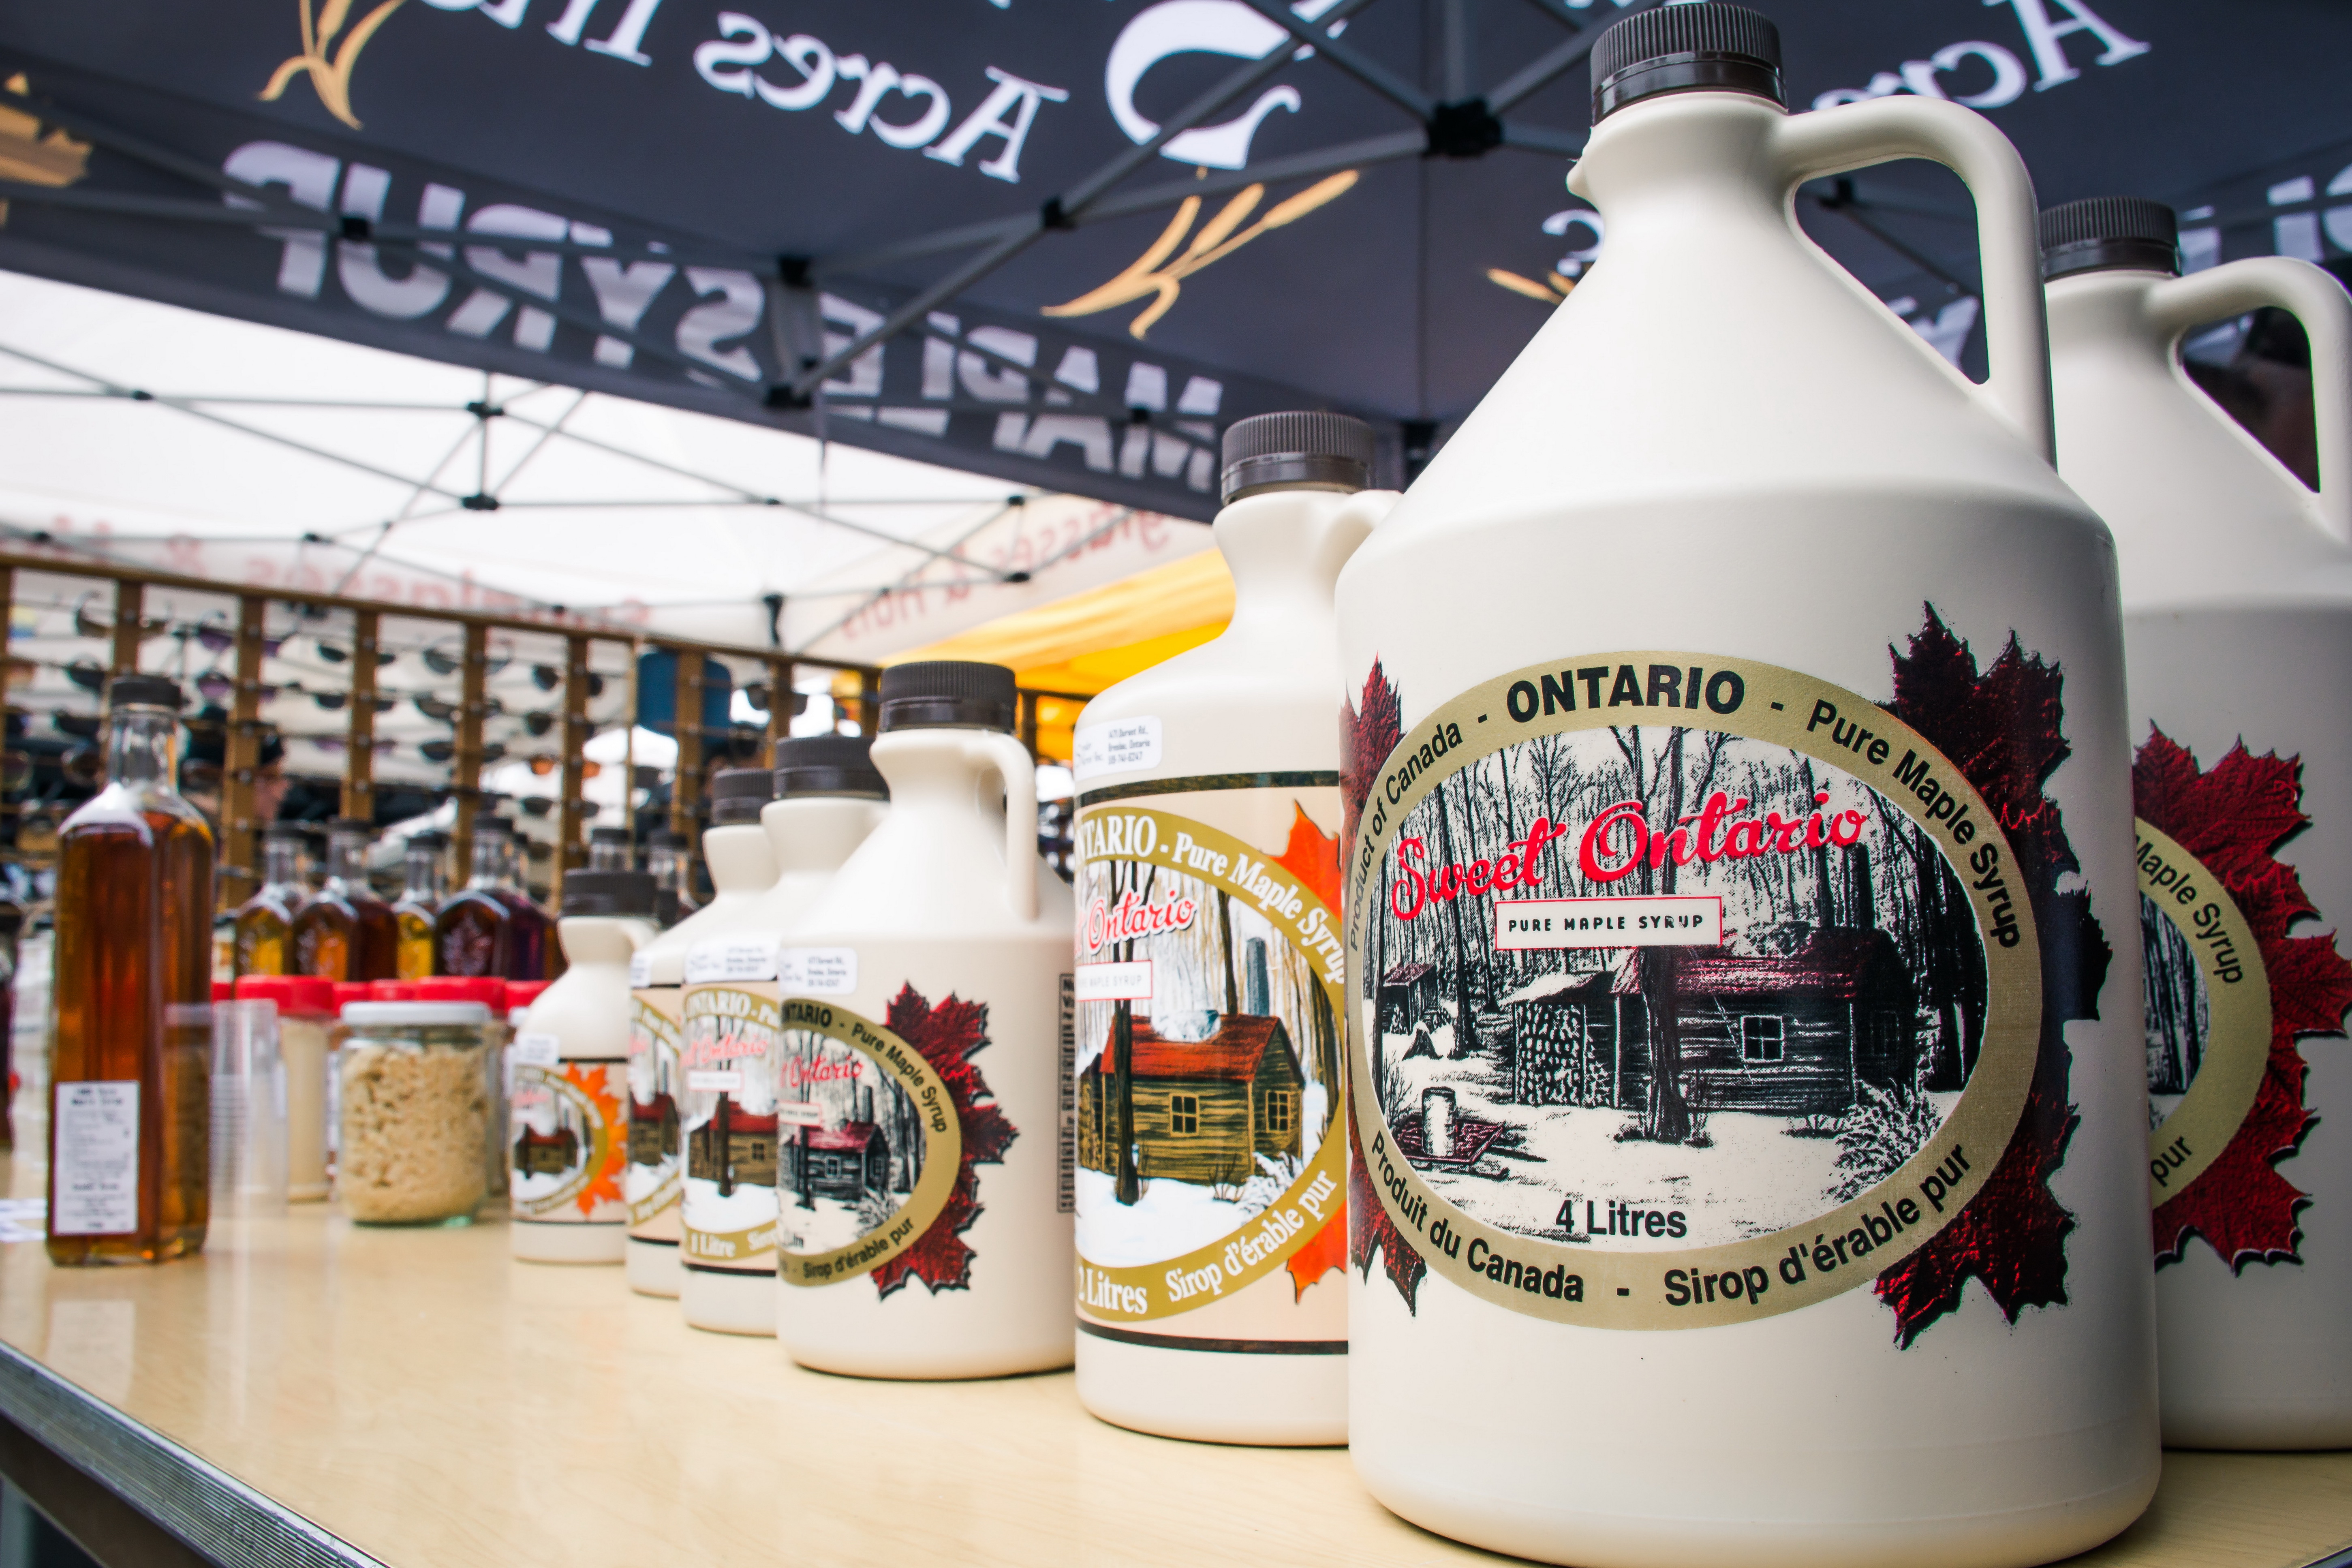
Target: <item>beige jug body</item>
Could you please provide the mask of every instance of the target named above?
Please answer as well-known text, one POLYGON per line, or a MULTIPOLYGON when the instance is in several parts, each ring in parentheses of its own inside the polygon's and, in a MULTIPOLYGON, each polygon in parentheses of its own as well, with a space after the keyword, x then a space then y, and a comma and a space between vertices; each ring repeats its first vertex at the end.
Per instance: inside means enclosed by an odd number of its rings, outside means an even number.
POLYGON ((1339 849, 1338 738, 1327 717, 1338 679, 1331 587, 1340 567, 1397 498, 1393 492, 1286 489, 1243 496, 1223 509, 1214 527, 1236 584, 1235 614, 1220 637, 1107 689, 1089 703, 1077 724, 1076 1023, 1078 1397, 1092 1413, 1123 1426, 1193 1440, 1282 1445, 1346 1441, 1345 1147, 1338 1029, 1344 1005, 1336 893, 1339 849))
POLYGON ((767 837, 757 824, 722 824, 706 830, 703 840, 704 859, 715 888, 711 901, 656 937, 635 957, 630 977, 631 1150, 624 1190, 631 1215, 626 1263, 628 1283, 637 1293, 674 1299, 681 1292, 684 1272, 679 1258, 682 1142, 677 1110, 684 1096, 677 1055, 677 1033, 686 954, 698 939, 737 930, 757 896, 773 885, 779 873, 767 837))
POLYGON ((1072 1359, 1070 1146, 1064 1135, 1070 1024, 1071 894, 1036 853, 1034 764, 1009 732, 975 727, 887 728, 871 752, 891 792, 887 813, 790 933, 782 962, 781 1028, 775 1050, 779 1119, 792 1130, 777 1157, 779 1291, 772 1321, 785 1352, 803 1365, 856 1376, 928 1379, 1001 1375, 1066 1366, 1072 1359))
POLYGON ((2139 1514, 2158 1479, 2151 1291, 2145 1269, 2145 1119, 2121 643, 2111 541, 2047 465, 2048 395, 2030 185, 2013 151, 1982 119, 1949 104, 1892 99, 1791 117, 1763 98, 1697 90, 1633 103, 1602 120, 1570 182, 1607 219, 1610 249, 1343 572, 1338 587, 1347 741, 1349 1080, 1357 1152, 1350 1271, 1350 1453, 1378 1498, 1418 1524, 1490 1548, 1562 1563, 2029 1564, 2089 1548, 2139 1514), (1983 238, 1992 381, 1971 387, 1796 230, 1789 199, 1800 180, 1903 155, 1937 158, 1971 185, 1983 238))
POLYGON ((2270 257, 2176 278, 2150 269, 2105 269, 2053 279, 2049 290, 2061 473, 2105 516, 2117 539, 2123 587, 2147 972, 2147 1063, 2152 1103, 2148 1147, 2165 1440, 2196 1448, 2334 1448, 2352 1444, 2352 1337, 2343 1333, 2341 1304, 2352 1287, 2352 1141, 2332 1131, 2352 1079, 2339 1031, 2352 978, 2333 935, 2352 903, 2352 724, 2310 692, 2341 690, 2352 661, 2352 300, 2319 268, 2270 257), (2304 321, 2311 345, 2323 488, 2314 494, 2189 381, 2178 354, 2182 336, 2202 322, 2265 305, 2287 309, 2304 321))

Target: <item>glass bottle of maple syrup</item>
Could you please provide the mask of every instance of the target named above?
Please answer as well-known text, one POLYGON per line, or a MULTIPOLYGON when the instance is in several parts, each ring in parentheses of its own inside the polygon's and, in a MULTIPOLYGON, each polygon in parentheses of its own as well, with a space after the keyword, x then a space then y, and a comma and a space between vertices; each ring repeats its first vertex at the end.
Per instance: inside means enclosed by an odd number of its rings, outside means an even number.
POLYGON ((210 1013, 210 931, 214 845, 205 820, 174 790, 181 689, 162 677, 127 676, 110 684, 107 787, 70 816, 59 835, 55 973, 57 1031, 52 1072, 47 1251, 60 1265, 163 1260, 200 1250, 207 1227, 210 1013))
POLYGON ((505 835, 498 894, 507 902, 510 916, 509 954, 504 978, 513 981, 540 981, 559 978, 565 969, 553 917, 530 894, 524 876, 524 858, 529 843, 515 831, 512 824, 500 821, 505 835))
POLYGON ((534 980, 545 978, 553 924, 514 879, 515 855, 510 825, 499 818, 485 816, 475 822, 472 875, 466 888, 445 902, 435 920, 435 971, 440 975, 534 980))
POLYGON ((392 907, 368 885, 364 853, 373 835, 373 825, 358 819, 336 819, 329 827, 327 877, 320 891, 299 910, 293 924, 293 969, 300 974, 342 982, 395 978, 398 973, 399 926, 392 907))
POLYGON ((634 860, 628 830, 617 827, 600 827, 591 831, 588 870, 600 872, 635 870, 634 860))
POLYGON ((667 828, 656 828, 648 837, 648 869, 656 878, 657 889, 657 919, 665 928, 695 914, 701 906, 692 894, 692 858, 679 837, 667 828))
POLYGON ((397 934, 396 977, 402 981, 427 977, 434 973, 434 930, 443 897, 442 866, 447 842, 446 835, 429 830, 411 835, 405 846, 405 889, 392 908, 397 934))
POLYGON ((278 975, 293 973, 291 936, 295 919, 307 895, 300 878, 300 854, 306 829, 297 823, 272 823, 264 829, 264 871, 262 885, 234 914, 234 975, 260 974, 278 975))

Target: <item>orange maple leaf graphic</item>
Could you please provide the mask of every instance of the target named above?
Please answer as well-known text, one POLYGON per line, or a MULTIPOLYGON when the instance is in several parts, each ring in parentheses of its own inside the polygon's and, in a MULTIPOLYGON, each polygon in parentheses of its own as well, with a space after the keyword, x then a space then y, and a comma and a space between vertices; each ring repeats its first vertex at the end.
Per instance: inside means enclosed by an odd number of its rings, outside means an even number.
POLYGON ((564 1077, 596 1106, 603 1136, 604 1159, 600 1166, 590 1173, 589 1179, 575 1201, 583 1215, 592 1215, 599 1204, 625 1202, 622 1183, 627 1154, 625 1110, 620 1099, 608 1089, 604 1068, 568 1063, 564 1067, 564 1077))
POLYGON ((1314 895, 1337 917, 1340 896, 1338 837, 1324 836, 1302 809, 1294 805, 1295 816, 1286 850, 1274 860, 1298 878, 1304 887, 1314 895))
POLYGON ((1344 1213, 1335 1213, 1308 1241, 1298 1247, 1285 1262, 1294 1280, 1294 1301, 1303 1298, 1304 1290, 1332 1270, 1345 1270, 1348 1223, 1344 1213))

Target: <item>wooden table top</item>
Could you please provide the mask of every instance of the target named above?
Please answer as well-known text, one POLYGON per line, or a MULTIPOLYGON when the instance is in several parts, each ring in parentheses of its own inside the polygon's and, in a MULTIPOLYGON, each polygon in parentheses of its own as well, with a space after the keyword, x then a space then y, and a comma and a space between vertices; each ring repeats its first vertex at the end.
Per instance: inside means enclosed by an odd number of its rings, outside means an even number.
MULTIPOLYGON (((962 1384, 859 1382, 796 1369, 772 1342, 688 1331, 673 1303, 631 1294, 616 1268, 563 1268, 512 1262, 502 1225, 429 1231, 359 1229, 324 1205, 301 1205, 286 1220, 217 1223, 202 1258, 152 1268, 51 1269, 37 1241, 0 1245, 0 1410, 107 1480, 222 1562, 377 1562, 401 1568, 505 1568, 522 1561, 633 1568, 650 1562, 889 1563, 932 1559, 974 1563, 1277 1562, 1366 1565, 1501 1560, 1422 1531, 1383 1510, 1357 1483, 1343 1450, 1250 1450, 1158 1439, 1108 1426, 1083 1413, 1067 1373, 962 1384)), ((2352 1455, 2247 1456, 2170 1454, 2155 1509, 2128 1533, 2075 1563, 2105 1568, 2305 1568, 2352 1544, 2352 1455)), ((20 1161, 9 1186, 37 1194, 38 1171, 20 1161)))

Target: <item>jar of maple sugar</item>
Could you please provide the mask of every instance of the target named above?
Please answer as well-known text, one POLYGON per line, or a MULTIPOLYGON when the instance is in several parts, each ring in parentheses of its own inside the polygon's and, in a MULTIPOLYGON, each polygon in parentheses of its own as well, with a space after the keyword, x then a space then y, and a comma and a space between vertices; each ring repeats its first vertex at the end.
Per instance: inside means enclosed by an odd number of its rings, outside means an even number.
POLYGON ((488 1194, 486 1171, 493 1131, 488 1068, 489 1009, 479 1002, 349 1003, 341 1013, 346 1033, 336 1051, 338 1123, 337 1197, 353 1221, 382 1224, 466 1223, 488 1194))

